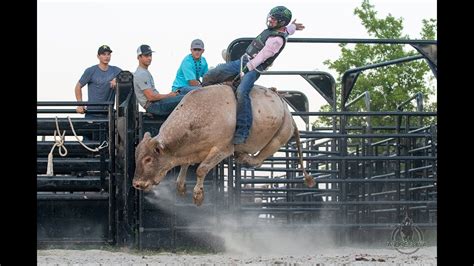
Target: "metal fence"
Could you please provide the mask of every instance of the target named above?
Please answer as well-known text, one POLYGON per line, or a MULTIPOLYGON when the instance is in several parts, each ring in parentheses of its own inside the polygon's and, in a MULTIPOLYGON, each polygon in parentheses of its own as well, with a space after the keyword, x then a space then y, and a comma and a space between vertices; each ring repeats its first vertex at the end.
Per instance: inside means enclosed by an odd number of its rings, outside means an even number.
MULTIPOLYGON (((124 70, 118 77, 115 103, 100 103, 94 104, 105 106, 103 118, 71 118, 77 136, 89 138, 83 143, 96 148, 106 140, 108 147, 97 152, 87 151, 75 138, 66 115, 76 112, 71 106, 88 103, 66 102, 38 102, 37 125, 37 190, 38 244, 108 244, 141 248, 173 248, 197 245, 215 247, 221 244, 221 240, 206 234, 218 225, 223 215, 232 215, 237 218, 252 217, 251 221, 241 218, 240 228, 257 228, 261 226, 299 227, 305 225, 323 230, 336 228, 340 241, 375 240, 378 231, 390 231, 407 215, 423 230, 435 232, 437 221, 437 137, 436 112, 423 111, 422 94, 415 94, 392 111, 375 111, 370 109, 370 95, 368 91, 348 101, 350 92, 360 71, 400 62, 393 61, 347 71, 346 79, 342 81, 345 100, 337 111, 334 79, 329 73, 318 71, 276 71, 263 73, 267 75, 300 75, 323 96, 333 108, 332 112, 308 112, 298 100, 307 98, 288 91, 286 98, 296 110, 292 114, 303 118, 308 127, 300 131, 302 141, 304 166, 315 179, 317 185, 313 188, 305 187, 297 162, 297 151, 295 141, 291 140, 257 169, 245 169, 234 163, 233 158, 227 158, 208 174, 205 181, 206 199, 200 208, 193 206, 190 194, 183 198, 176 196, 174 181, 170 176, 176 176, 178 169, 173 169, 159 186, 163 193, 173 193, 164 201, 158 202, 155 193, 138 191, 131 186, 135 165, 134 158, 135 148, 146 130, 155 135, 166 118, 139 112, 133 90, 133 74, 124 70), (57 149, 53 151, 54 174, 47 175, 48 155, 55 144, 53 132, 59 128, 60 133, 66 130, 67 157, 62 158, 57 149), (331 119, 331 126, 309 128, 307 117, 325 116, 331 119), (415 100, 416 111, 407 111, 407 105, 415 100), (374 119, 384 117, 384 125, 373 124, 374 119), (189 218, 183 217, 180 213, 187 213, 189 218), (57 109, 57 105, 69 107, 57 109), (364 110, 354 109, 361 105, 364 110)), ((420 41, 398 40, 410 44, 420 51, 435 73, 436 59, 431 52, 433 41, 420 41)), ((289 42, 361 42, 374 40, 349 39, 303 39, 289 39, 289 42)), ((235 57, 249 39, 239 39, 230 44, 230 54, 235 57)), ((190 167, 186 183, 188 188, 195 185, 194 168, 190 167)), ((388 43, 393 40, 375 40, 388 43)))

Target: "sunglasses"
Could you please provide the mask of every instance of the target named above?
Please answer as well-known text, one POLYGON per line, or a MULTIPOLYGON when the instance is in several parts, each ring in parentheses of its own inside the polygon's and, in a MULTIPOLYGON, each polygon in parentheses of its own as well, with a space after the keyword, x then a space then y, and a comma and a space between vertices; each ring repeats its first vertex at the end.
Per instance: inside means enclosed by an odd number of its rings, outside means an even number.
POLYGON ((191 50, 196 51, 202 51, 202 49, 198 48, 194 48, 191 50))

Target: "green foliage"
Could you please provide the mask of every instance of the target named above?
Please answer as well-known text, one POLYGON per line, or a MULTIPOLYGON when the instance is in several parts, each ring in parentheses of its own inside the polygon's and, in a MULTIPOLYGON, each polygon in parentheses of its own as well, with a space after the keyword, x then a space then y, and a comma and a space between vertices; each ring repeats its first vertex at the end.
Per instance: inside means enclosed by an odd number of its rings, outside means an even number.
MULTIPOLYGON (((424 111, 436 110, 436 104, 432 99, 436 89, 434 77, 425 59, 364 71, 360 74, 348 100, 350 101, 365 91, 369 91, 371 102, 370 111, 395 111, 398 105, 420 91, 424 97, 424 111)), ((337 81, 341 80, 343 73, 349 69, 362 66, 419 54, 415 49, 408 45, 390 44, 340 44, 341 55, 336 61, 327 60, 323 63, 338 73, 337 81)), ((358 16, 370 37, 384 39, 410 39, 409 35, 403 34, 403 18, 395 18, 390 14, 384 18, 377 18, 377 13, 368 0, 364 0, 361 5, 354 10, 354 14, 358 16)), ((436 39, 436 19, 422 20, 423 26, 420 33, 421 39, 436 39)), ((314 126, 327 126, 331 125, 329 117, 321 117, 315 122, 314 126)), ((349 110, 356 110, 367 111, 363 101, 359 101, 354 105, 349 110)), ((384 118, 373 117, 371 122, 374 126, 388 123, 384 118)), ((351 124, 362 124, 365 118, 351 118, 351 124)), ((337 84, 338 100, 338 110, 341 102, 340 92, 342 84, 337 84)), ((414 100, 404 109, 414 111, 414 100)), ((329 111, 330 107, 326 105, 321 107, 321 111, 329 111)))

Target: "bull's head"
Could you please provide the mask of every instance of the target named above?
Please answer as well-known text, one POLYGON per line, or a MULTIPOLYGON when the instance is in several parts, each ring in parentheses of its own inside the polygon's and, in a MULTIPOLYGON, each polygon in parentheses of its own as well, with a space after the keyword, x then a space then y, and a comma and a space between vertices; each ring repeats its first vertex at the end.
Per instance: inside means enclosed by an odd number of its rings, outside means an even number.
POLYGON ((151 137, 150 133, 146 132, 142 140, 136 148, 135 157, 136 166, 135 171, 133 182, 133 187, 147 191, 151 190, 153 185, 158 185, 164 177, 169 169, 165 163, 163 163, 163 148, 157 140, 151 137))

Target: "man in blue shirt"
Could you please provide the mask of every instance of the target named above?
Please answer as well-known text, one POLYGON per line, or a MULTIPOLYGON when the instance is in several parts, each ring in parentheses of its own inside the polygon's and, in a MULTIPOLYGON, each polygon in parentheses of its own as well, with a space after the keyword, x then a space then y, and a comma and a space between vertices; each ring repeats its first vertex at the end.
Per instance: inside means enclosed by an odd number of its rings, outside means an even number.
POLYGON ((202 55, 204 51, 204 45, 203 41, 199 39, 196 39, 191 42, 191 54, 189 54, 183 59, 179 68, 172 86, 172 91, 174 92, 178 90, 182 92, 186 93, 194 89, 201 87, 201 77, 208 72, 208 65, 206 59, 202 55))
MULTIPOLYGON (((75 95, 77 101, 83 101, 82 96, 82 89, 87 83, 88 87, 88 102, 94 103, 99 102, 113 101, 115 96, 116 81, 116 77, 122 70, 118 67, 109 65, 112 51, 108 45, 103 45, 99 47, 97 57, 99 60, 99 64, 90 67, 86 69, 75 87, 75 95)), ((106 109, 102 106, 77 106, 76 111, 78 113, 84 113, 86 108, 89 110, 101 110, 106 109)), ((95 114, 86 112, 85 118, 100 117, 106 116, 106 114, 95 114)))

